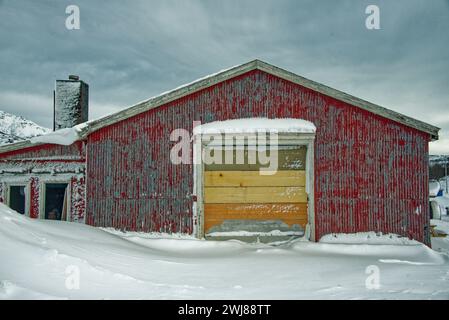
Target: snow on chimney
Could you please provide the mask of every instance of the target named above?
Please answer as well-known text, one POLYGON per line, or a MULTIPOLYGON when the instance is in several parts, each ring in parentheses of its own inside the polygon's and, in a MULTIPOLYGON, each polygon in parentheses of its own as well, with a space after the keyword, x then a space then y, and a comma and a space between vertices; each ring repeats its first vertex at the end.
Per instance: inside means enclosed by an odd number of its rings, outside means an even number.
POLYGON ((56 80, 54 95, 54 121, 53 130, 57 130, 65 128, 70 128, 74 126, 87 121, 88 119, 88 95, 89 87, 86 83, 79 79, 79 76, 73 75, 69 75, 69 80, 56 80))

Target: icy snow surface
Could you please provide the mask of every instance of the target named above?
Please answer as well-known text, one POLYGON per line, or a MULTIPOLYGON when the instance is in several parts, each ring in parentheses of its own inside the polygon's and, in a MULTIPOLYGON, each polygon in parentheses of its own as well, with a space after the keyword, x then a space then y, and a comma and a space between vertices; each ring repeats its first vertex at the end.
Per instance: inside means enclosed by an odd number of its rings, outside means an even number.
POLYGON ((243 119, 237 119, 211 122, 197 126, 193 129, 193 134, 203 134, 226 133, 256 133, 263 130, 268 130, 276 132, 307 133, 314 133, 316 129, 315 125, 308 121, 301 119, 284 118, 284 119, 253 118, 245 118, 243 119))
POLYGON ((436 252, 421 244, 411 242, 406 245, 390 244, 367 244, 313 243, 305 241, 295 241, 273 246, 257 243, 249 244, 236 241, 210 241, 198 240, 186 235, 170 235, 131 233, 100 229, 81 224, 56 221, 35 220, 22 216, 0 204, 0 299, 132 299, 315 299, 320 298, 331 299, 449 299, 449 257, 445 254, 436 252), (378 266, 380 273, 380 286, 379 290, 366 288, 367 266, 378 266), (79 288, 73 287, 73 277, 79 269, 79 288))

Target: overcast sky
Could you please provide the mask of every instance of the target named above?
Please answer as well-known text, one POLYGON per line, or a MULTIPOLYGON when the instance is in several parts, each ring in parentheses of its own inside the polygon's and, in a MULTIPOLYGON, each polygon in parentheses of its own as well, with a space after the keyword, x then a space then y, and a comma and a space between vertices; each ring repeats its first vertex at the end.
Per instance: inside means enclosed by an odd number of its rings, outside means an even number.
POLYGON ((23 116, 44 126, 52 127, 52 93, 55 79, 66 79, 68 74, 77 74, 90 85, 90 118, 95 118, 126 107, 157 94, 216 71, 258 58, 311 79, 442 128, 440 141, 431 143, 430 149, 433 154, 449 153, 449 0, 415 1, 406 0, 374 1, 300 1, 222 0, 134 1, 50 1, 0 0, 0 109, 23 116), (380 7, 380 30, 368 30, 365 26, 365 9, 370 3, 380 7), (66 7, 72 4, 80 8, 80 30, 69 30, 65 28, 66 7))

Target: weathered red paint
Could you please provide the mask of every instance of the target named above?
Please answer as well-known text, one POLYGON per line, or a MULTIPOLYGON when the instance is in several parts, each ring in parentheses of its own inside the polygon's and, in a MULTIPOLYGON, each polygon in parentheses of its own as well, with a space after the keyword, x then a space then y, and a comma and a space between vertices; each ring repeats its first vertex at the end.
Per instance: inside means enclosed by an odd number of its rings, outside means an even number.
POLYGON ((87 181, 86 188, 87 210, 86 223, 97 226, 110 226, 127 230, 180 232, 191 233, 193 226, 192 204, 193 170, 191 165, 174 165, 170 163, 169 152, 174 143, 169 140, 170 133, 177 128, 192 130, 193 121, 209 122, 219 120, 250 117, 284 118, 289 117, 307 119, 317 126, 315 149, 315 221, 317 239, 328 233, 369 231, 392 232, 429 243, 428 174, 427 164, 429 135, 340 101, 260 71, 255 70, 99 130, 89 135, 87 142, 87 181))

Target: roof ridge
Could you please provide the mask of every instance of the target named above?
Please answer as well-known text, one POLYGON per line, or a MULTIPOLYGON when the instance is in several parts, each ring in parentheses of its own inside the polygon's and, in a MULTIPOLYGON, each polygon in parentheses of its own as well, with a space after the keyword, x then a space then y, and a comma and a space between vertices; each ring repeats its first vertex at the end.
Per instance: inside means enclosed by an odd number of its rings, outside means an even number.
POLYGON ((223 70, 205 77, 203 77, 154 97, 141 102, 112 114, 89 122, 90 129, 86 131, 86 136, 91 133, 103 127, 128 118, 174 100, 178 99, 186 95, 202 90, 219 83, 253 70, 260 70, 286 80, 323 94, 391 120, 395 121, 404 125, 430 134, 433 139, 437 140, 439 128, 419 120, 415 119, 392 110, 356 97, 347 93, 298 75, 292 72, 273 65, 259 59, 253 59, 248 62, 223 70))
MULTIPOLYGON (((140 102, 116 112, 97 119, 86 121, 87 127, 80 135, 80 140, 86 139, 88 135, 100 129, 162 105, 198 91, 205 89, 214 85, 254 70, 259 70, 304 87, 349 104, 385 118, 395 121, 404 125, 426 133, 430 134, 432 139, 438 140, 438 133, 440 128, 402 114, 392 110, 359 98, 344 92, 314 81, 256 58, 247 62, 212 74, 198 79, 140 102)), ((20 142, 16 143, 0 146, 0 153, 37 145, 29 143, 20 142)))

